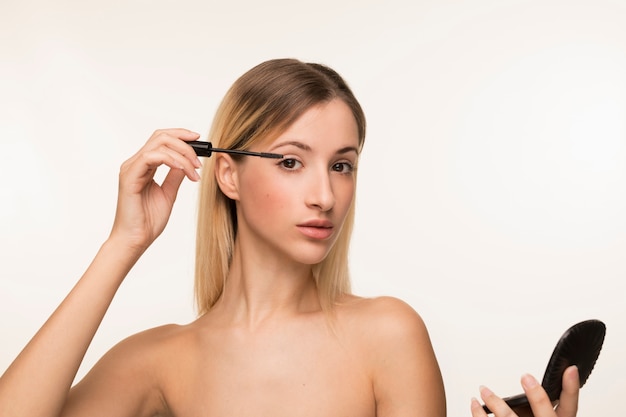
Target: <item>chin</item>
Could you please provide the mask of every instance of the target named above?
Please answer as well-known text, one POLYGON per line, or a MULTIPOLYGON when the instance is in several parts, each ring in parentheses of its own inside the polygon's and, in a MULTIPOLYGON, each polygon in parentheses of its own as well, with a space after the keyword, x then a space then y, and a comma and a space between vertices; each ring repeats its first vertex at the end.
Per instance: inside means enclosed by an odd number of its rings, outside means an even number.
POLYGON ((313 266, 322 262, 326 259, 327 254, 326 253, 322 256, 299 256, 293 259, 295 261, 304 265, 306 265, 313 266))
POLYGON ((299 263, 312 266, 324 261, 328 255, 332 247, 332 245, 323 247, 324 248, 318 246, 314 248, 299 248, 302 250, 298 250, 298 248, 294 248, 291 252, 293 260, 299 263))

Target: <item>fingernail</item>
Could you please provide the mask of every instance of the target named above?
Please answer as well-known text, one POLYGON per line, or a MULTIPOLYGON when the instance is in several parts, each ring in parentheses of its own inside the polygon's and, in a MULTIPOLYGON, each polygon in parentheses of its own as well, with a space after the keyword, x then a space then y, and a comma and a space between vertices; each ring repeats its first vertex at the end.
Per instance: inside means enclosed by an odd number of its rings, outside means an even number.
POLYGON ((564 374, 564 378, 572 379, 575 380, 575 379, 579 379, 578 371, 578 367, 576 365, 572 365, 565 370, 564 374))
POLYGON ((526 389, 530 389, 535 387, 539 385, 538 381, 531 375, 529 374, 525 374, 522 378, 522 384, 526 389))
POLYGON ((471 400, 471 409, 476 409, 481 407, 479 401, 474 397, 472 397, 471 400))
POLYGON ((490 397, 488 396, 494 395, 492 391, 486 387, 481 385, 479 388, 480 393, 483 398, 490 397))

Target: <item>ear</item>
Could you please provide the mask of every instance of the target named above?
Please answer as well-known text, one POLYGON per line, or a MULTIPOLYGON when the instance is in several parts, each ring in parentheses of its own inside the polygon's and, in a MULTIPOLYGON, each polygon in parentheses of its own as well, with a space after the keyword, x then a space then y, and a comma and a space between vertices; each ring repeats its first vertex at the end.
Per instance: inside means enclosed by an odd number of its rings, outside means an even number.
POLYGON ((239 200, 239 188, 237 167, 236 163, 231 156, 222 154, 214 154, 215 159, 215 174, 218 185, 222 192, 228 197, 233 200, 239 200))

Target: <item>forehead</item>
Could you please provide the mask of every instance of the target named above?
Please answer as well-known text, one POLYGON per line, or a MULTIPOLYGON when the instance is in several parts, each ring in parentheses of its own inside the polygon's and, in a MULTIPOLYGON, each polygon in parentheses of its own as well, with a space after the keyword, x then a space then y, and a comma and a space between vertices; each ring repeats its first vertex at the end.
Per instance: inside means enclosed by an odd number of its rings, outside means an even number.
POLYGON ((343 100, 335 99, 329 102, 313 106, 307 110, 283 132, 271 142, 271 148, 290 146, 297 146, 298 143, 305 147, 312 149, 353 147, 358 149, 358 128, 356 120, 349 106, 343 100))

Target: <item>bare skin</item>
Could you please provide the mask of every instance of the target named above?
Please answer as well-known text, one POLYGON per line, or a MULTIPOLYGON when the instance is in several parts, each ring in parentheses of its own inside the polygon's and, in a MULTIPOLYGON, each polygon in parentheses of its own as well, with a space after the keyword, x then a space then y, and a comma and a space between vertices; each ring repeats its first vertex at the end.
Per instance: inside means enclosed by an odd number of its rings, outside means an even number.
MULTIPOLYGON (((351 168, 358 161, 356 124, 345 103, 336 100, 308 111, 266 150, 287 155, 280 163, 253 158, 237 163, 225 155, 217 155, 215 175, 223 192, 237 203, 238 232, 231 267, 223 295, 209 312, 187 326, 167 325, 129 337, 110 350, 76 386, 72 386, 78 367, 119 286, 140 256, 163 231, 184 177, 197 182, 200 163, 186 141, 197 140, 200 135, 180 128, 156 131, 140 151, 122 165, 116 216, 111 234, 75 287, 0 379, 0 415, 4 417, 93 416, 190 416, 262 416, 443 417, 446 413, 442 379, 424 322, 410 306, 394 298, 363 299, 349 294, 339 299, 331 320, 321 309, 310 266, 324 259, 335 240, 354 196, 355 180, 351 168), (152 178, 159 165, 171 169, 162 184, 156 184, 152 178), (323 222, 324 227, 311 226, 311 222, 323 222)), ((515 415, 495 397, 482 393, 498 417, 515 415)), ((561 402, 567 405, 557 417, 574 417, 572 395, 561 402)), ((542 413, 553 408, 542 403, 540 396, 528 396, 542 413)), ((474 417, 483 416, 473 404, 474 417)))
MULTIPOLYGON (((382 383, 393 378, 389 373, 405 367, 424 376, 430 372, 434 382, 438 377, 434 362, 423 360, 401 361, 402 357, 417 356, 413 353, 387 346, 376 346, 385 338, 399 342, 414 341, 416 352, 432 354, 418 317, 405 305, 394 299, 367 300, 350 297, 338 314, 336 335, 329 332, 325 316, 320 311, 267 319, 253 329, 243 324, 233 326, 231 319, 210 313, 189 326, 169 326, 148 331, 124 341, 103 358, 86 378, 74 388, 63 415, 178 416, 346 416, 427 415, 428 398, 442 398, 441 385, 415 386, 418 398, 406 398, 411 404, 395 404, 388 391, 396 389, 402 392, 408 390, 400 386, 401 377, 396 385, 382 383), (365 325, 367 318, 381 323, 392 318, 406 322, 402 326, 415 326, 414 335, 392 335, 397 329, 385 329, 383 325, 376 331, 365 325), (383 359, 389 368, 385 373, 381 372, 383 359), (388 353, 403 355, 395 358, 388 353)), ((433 407, 434 415, 445 415, 433 407)))
POLYGON ((122 165, 116 218, 110 235, 77 285, 0 379, 0 415, 9 417, 54 416, 419 416, 445 416, 445 400, 441 376, 425 326, 413 309, 394 298, 364 299, 348 295, 339 300, 332 320, 321 310, 310 266, 326 257, 353 199, 355 179, 349 166, 356 164, 357 133, 354 120, 343 102, 335 101, 308 112, 289 129, 283 142, 274 142, 290 159, 278 166, 274 161, 251 159, 236 165, 228 156, 221 157, 216 172, 222 190, 237 203, 239 225, 231 269, 224 293, 212 310, 187 326, 168 325, 131 336, 109 351, 77 386, 71 386, 83 356, 121 282, 135 262, 164 229, 183 177, 196 181, 199 162, 185 141, 198 139, 198 134, 181 129, 157 131, 140 151, 122 165), (163 164, 171 169, 161 186, 153 181, 154 171, 163 164), (327 222, 330 232, 307 226, 312 220, 327 222), (250 203, 248 196, 262 188, 262 192, 250 203), (291 187, 294 192, 285 194, 285 187, 291 187), (265 209, 263 217, 254 215, 265 209))

